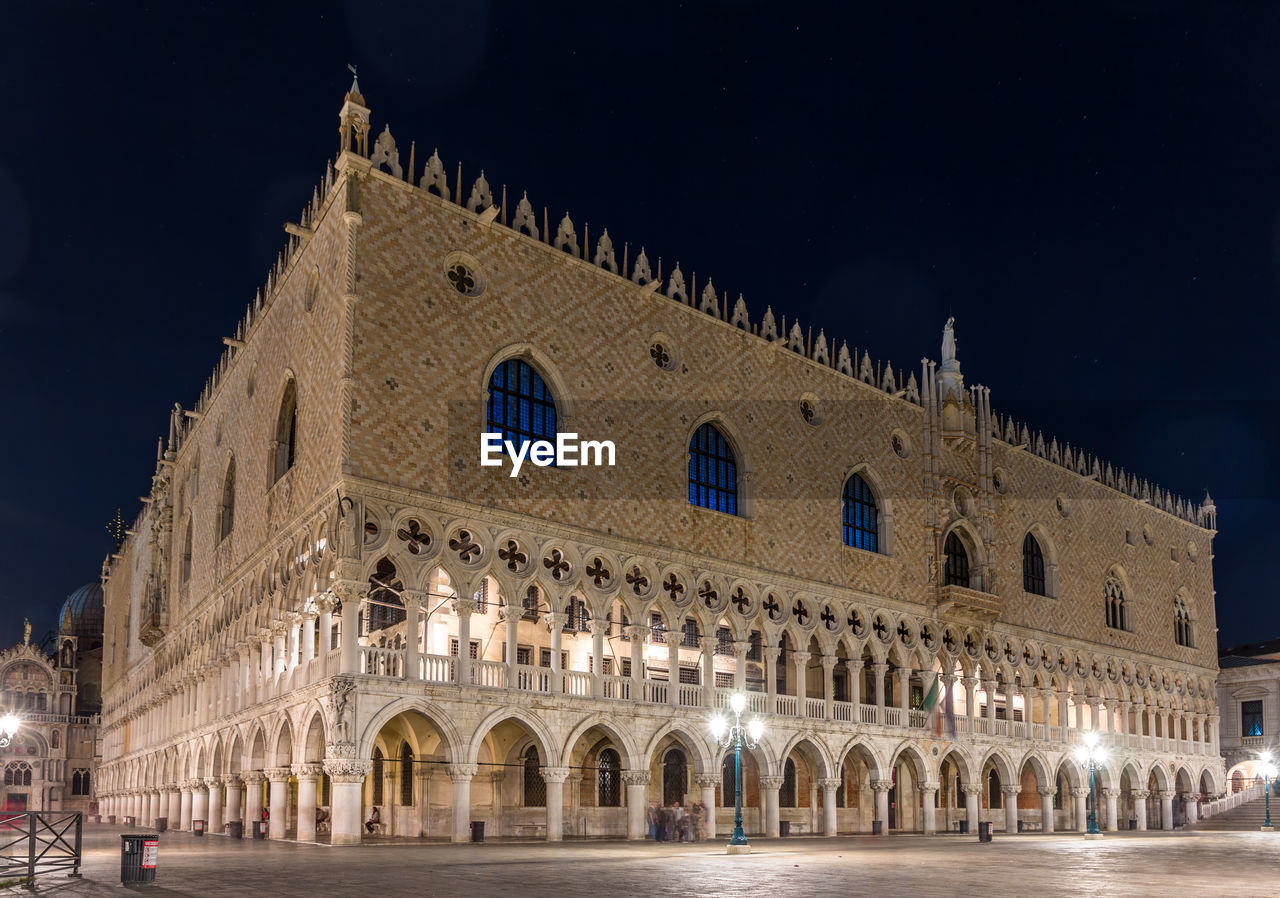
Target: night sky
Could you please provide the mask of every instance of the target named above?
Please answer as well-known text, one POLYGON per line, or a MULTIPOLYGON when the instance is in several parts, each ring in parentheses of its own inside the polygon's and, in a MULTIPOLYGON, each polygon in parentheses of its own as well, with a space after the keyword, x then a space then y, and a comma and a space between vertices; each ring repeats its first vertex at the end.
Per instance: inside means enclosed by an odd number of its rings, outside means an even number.
POLYGON ((2 49, 7 139, 0 141, 0 332, 3 336, 0 646, 18 640, 24 613, 43 635, 67 592, 96 578, 112 542, 104 527, 118 505, 133 520, 174 401, 190 407, 239 319, 337 146, 337 115, 355 62, 377 134, 389 120, 405 164, 414 139, 419 167, 438 146, 452 184, 457 165, 549 210, 628 242, 746 299, 756 320, 766 306, 902 367, 937 354, 942 323, 952 313, 967 382, 991 386, 993 406, 1197 502, 1209 487, 1220 510, 1215 569, 1221 644, 1280 636, 1273 568, 1280 495, 1272 454, 1278 444, 1280 227, 1280 5, 1258 3, 1080 2, 1049 11, 1044 4, 850 4, 851 10, 781 3, 636 4, 444 3, 98 4, 42 1, 6 5, 2 49))

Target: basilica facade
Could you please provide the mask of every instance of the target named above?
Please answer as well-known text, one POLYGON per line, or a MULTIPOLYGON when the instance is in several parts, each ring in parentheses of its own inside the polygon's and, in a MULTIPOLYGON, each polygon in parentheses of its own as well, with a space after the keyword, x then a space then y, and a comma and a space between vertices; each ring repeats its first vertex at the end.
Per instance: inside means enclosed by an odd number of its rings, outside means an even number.
POLYGON ((760 834, 971 830, 988 819, 1007 831, 1082 829, 1091 793, 1075 749, 1095 731, 1109 754, 1095 776, 1103 827, 1174 828, 1225 787, 1218 742, 1211 502, 1193 503, 996 412, 988 388, 965 383, 954 321, 944 324, 937 360, 897 368, 720 290, 563 218, 552 232, 546 211, 410 150, 407 162, 388 126, 374 138, 366 99, 354 83, 341 109, 339 149, 193 406, 174 406, 144 508, 105 570, 103 813, 219 832, 228 821, 269 818, 270 837, 357 843, 375 806, 374 836, 466 840, 475 821, 497 837, 644 837, 649 803, 706 803, 709 835, 732 826, 733 778, 709 725, 739 690, 765 735, 744 757, 746 830, 760 834), (482 465, 484 433, 522 456, 482 465), (521 455, 540 440, 581 451, 521 455))

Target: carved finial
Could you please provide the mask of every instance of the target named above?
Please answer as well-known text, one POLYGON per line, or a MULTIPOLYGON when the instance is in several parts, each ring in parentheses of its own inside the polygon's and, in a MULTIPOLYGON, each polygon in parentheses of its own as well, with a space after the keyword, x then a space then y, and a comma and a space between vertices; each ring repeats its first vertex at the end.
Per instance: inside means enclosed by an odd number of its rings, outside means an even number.
POLYGON ((713 283, 712 279, 708 278, 707 283, 701 295, 700 310, 706 313, 714 316, 718 315, 718 304, 716 292, 713 283))
POLYGON ((433 189, 445 200, 450 200, 450 191, 447 185, 447 179, 443 163, 438 154, 438 147, 427 161, 425 170, 418 186, 429 191, 433 189))
POLYGON ((767 341, 772 342, 778 339, 777 326, 776 321, 772 312, 771 306, 767 306, 765 315, 762 319, 759 335, 767 341))
MULTIPOLYGON (((532 205, 528 199, 526 190, 521 200, 517 205, 511 226, 513 230, 520 232, 522 229, 535 240, 539 239, 539 231, 532 205)), ((471 205, 469 201, 468 205, 469 209, 471 205)))
POLYGON ((733 307, 730 323, 734 326, 746 330, 750 331, 749 317, 747 307, 741 293, 733 307))
POLYGON ((853 377, 853 368, 849 349, 847 342, 843 341, 837 355, 837 370, 844 375, 853 377))
POLYGON ((646 284, 653 279, 649 261, 644 248, 642 245, 641 252, 637 255, 630 280, 639 285, 646 284))
POLYGON ((830 365, 827 340, 824 329, 821 329, 812 350, 811 357, 814 361, 824 365, 830 365))
POLYGON ((575 256, 580 255, 576 234, 573 223, 567 211, 558 227, 553 246, 575 256))
POLYGON ((604 228, 598 241, 593 262, 596 266, 605 268, 616 274, 618 272, 612 240, 609 236, 607 228, 604 228))
POLYGON ((682 273, 678 261, 676 265, 673 269, 668 282, 667 295, 669 298, 676 299, 687 304, 688 298, 686 291, 684 277, 682 273))

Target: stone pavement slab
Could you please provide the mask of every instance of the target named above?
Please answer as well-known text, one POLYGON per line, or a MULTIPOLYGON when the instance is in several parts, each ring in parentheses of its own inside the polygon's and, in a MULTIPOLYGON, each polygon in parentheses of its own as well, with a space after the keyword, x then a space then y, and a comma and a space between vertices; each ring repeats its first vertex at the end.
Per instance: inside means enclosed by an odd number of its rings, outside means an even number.
MULTIPOLYGON (((969 836, 910 836, 755 840, 751 856, 724 855, 724 842, 681 844, 640 842, 490 843, 480 845, 398 844, 340 847, 168 833, 161 835, 157 885, 130 890, 119 884, 119 827, 98 826, 86 829, 84 879, 49 876, 38 881, 36 894, 73 898, 137 893, 163 898, 167 896, 361 896, 494 896, 598 898, 604 893, 625 896, 849 896, 1006 896, 1048 898, 1059 896, 1106 896, 1112 898, 1211 896, 1280 896, 1280 833, 1185 833, 1111 834, 1101 841, 1087 841, 1077 834, 1002 836, 985 846, 969 836)), ((15 888, 3 894, 32 894, 15 888)))

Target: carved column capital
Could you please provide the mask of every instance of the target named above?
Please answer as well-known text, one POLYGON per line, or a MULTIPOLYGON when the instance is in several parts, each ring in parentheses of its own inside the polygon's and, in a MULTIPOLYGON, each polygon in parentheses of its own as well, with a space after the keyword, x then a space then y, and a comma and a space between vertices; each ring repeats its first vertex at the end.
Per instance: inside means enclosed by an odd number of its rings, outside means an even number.
POLYGON ((287 782, 292 772, 291 767, 285 766, 278 767, 266 768, 264 772, 268 780, 273 783, 280 782, 287 782))
POLYGON ((326 758, 323 762, 324 770, 334 782, 343 783, 361 783, 372 767, 372 762, 364 759, 348 758, 326 758))
POLYGON ((565 767, 541 767, 540 771, 545 783, 557 785, 563 784, 571 772, 569 768, 565 767))
POLYGON ((251 771, 246 771, 242 772, 241 777, 246 784, 250 786, 260 785, 265 779, 265 775, 260 771, 255 770, 251 771))
POLYGON ((650 628, 645 625, 639 625, 633 624, 625 628, 626 634, 630 640, 637 641, 641 641, 650 635, 650 628))
POLYGON ((1043 797, 1048 796, 1055 794, 1056 790, 1048 787, 1038 787, 1036 792, 1043 797))
POLYGON ((474 764, 449 764, 446 768, 447 774, 454 783, 463 782, 469 782, 476 774, 478 770, 478 765, 474 764))
POLYGON ((304 763, 292 765, 292 771, 299 781, 314 781, 325 771, 322 763, 304 763))
POLYGON ((967 784, 962 784, 961 791, 967 795, 981 795, 983 791, 982 785, 974 783, 967 784))
POLYGON ((718 644, 718 640, 717 636, 705 635, 698 638, 698 645, 700 650, 704 653, 713 653, 718 644))
POLYGON ((465 616, 469 616, 475 612, 477 607, 477 603, 475 599, 468 597, 459 597, 452 602, 452 609, 454 614, 460 617, 465 616))
POLYGON ((1000 790, 1004 796, 1010 797, 1018 795, 1021 791, 1021 787, 1016 785, 1003 785, 1000 790))
POLYGON ((720 784, 720 776, 704 774, 695 775, 695 783, 701 788, 713 788, 720 784))
POLYGON ((1150 790, 1133 790, 1130 792, 1132 799, 1139 801, 1144 801, 1152 796, 1150 790))
POLYGON ((884 779, 879 780, 874 780, 871 784, 874 791, 879 792, 888 792, 893 788, 893 784, 892 780, 884 779))
POLYGON ((228 788, 235 789, 239 787, 242 781, 239 774, 227 774, 222 777, 222 781, 228 788))
POLYGON ((781 788, 784 780, 783 776, 760 776, 759 781, 760 787, 766 790, 775 791, 781 788))
POLYGON ((836 777, 827 777, 818 779, 818 786, 824 790, 835 790, 841 787, 842 782, 840 778, 836 777))

